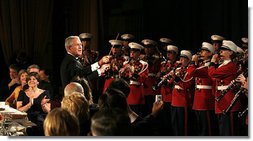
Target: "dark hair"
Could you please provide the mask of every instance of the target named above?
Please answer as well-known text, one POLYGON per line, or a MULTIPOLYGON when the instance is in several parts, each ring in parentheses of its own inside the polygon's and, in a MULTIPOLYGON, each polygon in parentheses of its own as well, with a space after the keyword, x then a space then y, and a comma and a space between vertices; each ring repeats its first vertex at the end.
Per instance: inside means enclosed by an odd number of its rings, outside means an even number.
POLYGON ((103 102, 102 104, 103 106, 111 109, 114 108, 118 108, 126 112, 127 114, 127 108, 128 106, 126 98, 123 92, 117 89, 110 89, 104 94, 102 94, 107 96, 102 96, 104 104, 103 102))
POLYGON ((91 129, 92 133, 98 136, 127 136, 132 135, 131 125, 129 116, 126 113, 121 111, 120 109, 115 108, 113 109, 105 109, 101 110, 94 114, 94 115, 91 120, 91 129))
POLYGON ((17 71, 18 73, 20 69, 18 65, 16 64, 11 64, 9 67, 9 69, 13 69, 17 71))
POLYGON ((27 84, 28 82, 33 75, 37 80, 39 82, 40 82, 40 78, 38 73, 36 72, 31 72, 30 74, 29 72, 26 78, 27 84))
POLYGON ((44 71, 45 75, 50 76, 51 72, 49 69, 45 69, 41 68, 40 71, 44 71))
POLYGON ((130 92, 130 87, 128 83, 123 79, 119 78, 117 78, 113 80, 109 86, 106 91, 112 89, 117 89, 121 91, 122 91, 126 98, 127 98, 130 92))

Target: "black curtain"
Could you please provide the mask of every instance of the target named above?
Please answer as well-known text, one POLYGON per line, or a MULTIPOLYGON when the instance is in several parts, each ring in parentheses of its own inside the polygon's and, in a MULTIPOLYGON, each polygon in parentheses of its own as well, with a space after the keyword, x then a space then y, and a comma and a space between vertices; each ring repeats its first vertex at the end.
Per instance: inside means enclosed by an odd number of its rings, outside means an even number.
POLYGON ((66 52, 64 46, 64 40, 67 36, 74 35, 78 35, 83 32, 91 32, 95 37, 92 43, 94 49, 99 51, 101 55, 109 54, 110 46, 108 40, 116 38, 117 34, 130 33, 136 36, 135 42, 139 42, 145 38, 150 38, 157 41, 162 37, 168 37, 173 39, 180 49, 190 49, 194 51, 198 49, 203 41, 210 41, 210 35, 215 34, 222 35, 228 39, 233 41, 240 47, 240 38, 244 36, 248 37, 248 5, 247 0, 70 0, 63 0, 59 1, 55 0, 2 0, 0 3, 0 40, 3 56, 7 65, 11 63, 11 58, 21 50, 26 52, 31 58, 31 61, 41 66, 50 68, 53 72, 51 79, 53 79, 57 85, 60 85, 60 79, 59 72, 60 64, 66 52))

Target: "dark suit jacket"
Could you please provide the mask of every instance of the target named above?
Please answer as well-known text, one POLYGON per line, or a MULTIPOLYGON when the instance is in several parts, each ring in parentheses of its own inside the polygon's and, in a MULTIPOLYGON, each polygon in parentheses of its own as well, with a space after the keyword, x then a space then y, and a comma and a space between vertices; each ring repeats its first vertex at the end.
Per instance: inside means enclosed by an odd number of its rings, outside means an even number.
POLYGON ((89 81, 93 79, 98 78, 98 73, 97 71, 93 71, 92 73, 91 66, 85 66, 85 67, 73 56, 69 54, 67 54, 63 60, 61 65, 60 72, 61 78, 63 89, 64 89, 67 84, 70 83, 73 78, 73 77, 78 76, 87 78, 88 82, 89 81))

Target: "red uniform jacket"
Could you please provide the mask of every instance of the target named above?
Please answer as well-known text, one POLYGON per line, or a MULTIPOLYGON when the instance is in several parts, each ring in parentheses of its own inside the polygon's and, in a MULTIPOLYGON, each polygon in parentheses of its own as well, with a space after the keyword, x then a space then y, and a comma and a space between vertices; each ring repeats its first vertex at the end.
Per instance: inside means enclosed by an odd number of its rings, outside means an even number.
POLYGON ((144 87, 143 91, 144 95, 155 95, 159 93, 159 91, 158 90, 154 90, 153 91, 152 86, 156 84, 156 76, 160 69, 160 63, 161 65, 159 57, 153 57, 152 55, 152 57, 148 59, 152 61, 148 61, 148 67, 149 65, 148 69, 149 73, 148 72, 148 77, 144 83, 144 87))
POLYGON ((123 76, 121 77, 128 78, 130 81, 130 92, 127 98, 127 101, 129 105, 134 105, 145 104, 145 101, 143 91, 143 84, 146 80, 148 77, 148 63, 141 60, 134 63, 132 63, 130 62, 125 64, 123 68, 125 70, 124 73, 122 73, 123 76), (128 67, 128 69, 126 69, 124 68, 128 67))
MULTIPOLYGON (((171 79, 171 81, 170 79, 166 85, 162 85, 161 88, 160 93, 161 91, 162 99, 165 102, 171 102, 172 96, 173 83, 173 79, 171 79)), ((176 62, 172 64, 169 60, 166 64, 163 64, 162 62, 160 72, 163 73, 167 74, 175 68, 173 67, 175 67, 179 64, 177 63, 176 62)))
MULTIPOLYGON (((216 86, 215 97, 216 98, 220 96, 221 92, 222 91, 218 90, 218 86, 225 86, 229 85, 231 81, 235 79, 237 76, 237 65, 233 62, 229 62, 228 64, 221 66, 217 68, 215 66, 211 65, 208 70, 208 74, 215 82, 216 86)), ((215 113, 220 114, 218 113, 222 113, 222 111, 227 109, 228 108, 231 102, 234 97, 235 94, 233 90, 234 89, 230 90, 225 94, 225 95, 219 102, 215 101, 215 113)), ((238 111, 240 108, 240 100, 237 100, 237 101, 234 105, 231 110, 231 112, 238 111)))
POLYGON ((208 75, 208 66, 210 63, 211 62, 206 62, 206 63, 197 68, 196 67, 195 65, 191 65, 188 67, 193 69, 193 70, 191 74, 188 75, 195 77, 195 92, 192 109, 197 110, 214 110, 215 97, 214 96, 212 92, 213 85, 212 80, 208 75))
POLYGON ((105 92, 111 83, 114 79, 119 77, 119 70, 123 67, 123 63, 129 59, 127 58, 122 56, 122 57, 117 58, 113 58, 111 61, 110 69, 106 72, 106 79, 104 84, 103 93, 105 93, 105 92))
POLYGON ((194 92, 194 79, 188 74, 194 69, 187 67, 183 76, 183 78, 181 78, 183 81, 176 82, 174 87, 172 91, 172 101, 171 105, 175 107, 191 107, 192 105, 193 98, 194 92), (181 88, 178 88, 179 87, 181 88))

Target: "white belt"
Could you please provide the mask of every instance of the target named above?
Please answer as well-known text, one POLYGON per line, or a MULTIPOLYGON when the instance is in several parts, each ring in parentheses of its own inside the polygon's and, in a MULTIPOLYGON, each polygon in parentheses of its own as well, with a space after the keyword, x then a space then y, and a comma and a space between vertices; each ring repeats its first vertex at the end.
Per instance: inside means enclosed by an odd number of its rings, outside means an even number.
POLYGON ((183 90, 183 88, 178 85, 175 85, 174 88, 176 89, 183 90))
POLYGON ((228 85, 224 86, 217 86, 217 90, 222 90, 220 91, 225 90, 228 88, 228 85))
POLYGON ((141 85, 141 83, 137 81, 130 80, 130 85, 141 85))
POLYGON ((148 76, 155 77, 157 75, 153 73, 148 73, 148 76))
POLYGON ((199 89, 212 89, 212 86, 204 85, 196 85, 196 88, 199 89))

